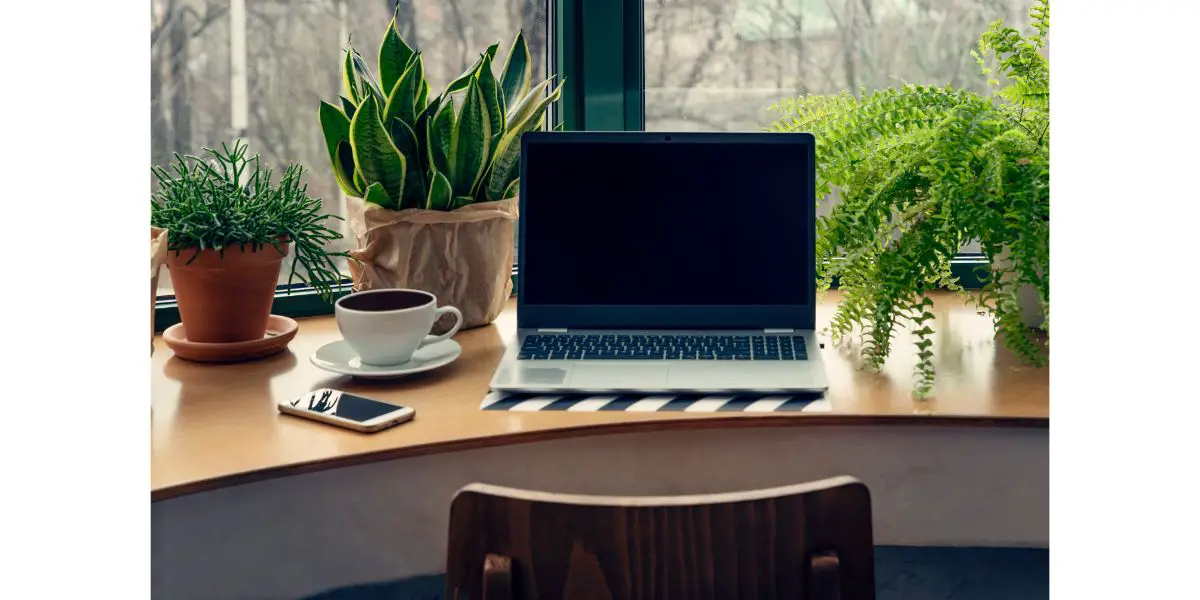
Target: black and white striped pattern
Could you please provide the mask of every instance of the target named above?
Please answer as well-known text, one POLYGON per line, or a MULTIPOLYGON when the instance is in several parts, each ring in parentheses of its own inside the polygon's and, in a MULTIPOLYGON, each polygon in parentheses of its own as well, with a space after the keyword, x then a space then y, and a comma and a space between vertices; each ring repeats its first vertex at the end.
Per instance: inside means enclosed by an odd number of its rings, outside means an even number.
POLYGON ((490 392, 481 403, 481 410, 515 411, 522 412, 547 411, 590 412, 605 411, 646 412, 737 412, 760 413, 787 412, 829 412, 829 404, 822 394, 765 394, 701 395, 687 394, 665 395, 622 394, 608 395, 580 394, 538 394, 490 392))

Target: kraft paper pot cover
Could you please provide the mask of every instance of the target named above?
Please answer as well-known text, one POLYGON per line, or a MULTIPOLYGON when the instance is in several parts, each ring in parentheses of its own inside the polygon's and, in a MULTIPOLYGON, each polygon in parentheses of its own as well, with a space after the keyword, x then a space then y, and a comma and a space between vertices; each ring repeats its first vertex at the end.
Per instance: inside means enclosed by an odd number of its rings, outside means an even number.
MULTIPOLYGON (((463 329, 485 325, 492 322, 500 313, 512 292, 512 272, 515 223, 518 217, 518 201, 516 197, 498 201, 472 204, 452 211, 413 209, 395 211, 368 204, 358 198, 347 198, 348 222, 356 243, 356 249, 351 251, 350 271, 356 291, 385 288, 419 289, 435 295, 439 306, 454 305, 463 313, 463 329)), ((433 329, 436 333, 449 327, 449 319, 442 319, 433 329)))

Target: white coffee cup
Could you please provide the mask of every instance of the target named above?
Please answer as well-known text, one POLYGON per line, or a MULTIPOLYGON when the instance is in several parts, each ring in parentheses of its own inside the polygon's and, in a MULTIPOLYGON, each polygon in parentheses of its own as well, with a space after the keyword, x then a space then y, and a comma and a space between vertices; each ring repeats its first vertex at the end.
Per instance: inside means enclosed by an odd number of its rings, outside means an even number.
POLYGON ((340 298, 335 305, 336 322, 345 341, 365 365, 380 366, 392 366, 408 362, 418 348, 448 339, 458 331, 463 321, 462 313, 453 306, 437 307, 436 297, 428 292, 409 289, 379 289, 353 293, 340 298), (428 335, 436 320, 446 312, 455 315, 455 323, 449 331, 439 336, 428 335))

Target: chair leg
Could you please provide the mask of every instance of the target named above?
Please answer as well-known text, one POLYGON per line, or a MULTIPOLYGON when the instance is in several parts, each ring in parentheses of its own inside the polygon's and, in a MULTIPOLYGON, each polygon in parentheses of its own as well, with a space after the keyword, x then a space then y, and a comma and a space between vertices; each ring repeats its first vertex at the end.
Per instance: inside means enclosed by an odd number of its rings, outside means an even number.
POLYGON ((810 569, 810 600, 840 600, 839 560, 836 552, 832 551, 815 552, 811 558, 810 569))
POLYGON ((483 580, 483 600, 513 600, 512 575, 512 560, 508 557, 489 553, 484 559, 483 580))

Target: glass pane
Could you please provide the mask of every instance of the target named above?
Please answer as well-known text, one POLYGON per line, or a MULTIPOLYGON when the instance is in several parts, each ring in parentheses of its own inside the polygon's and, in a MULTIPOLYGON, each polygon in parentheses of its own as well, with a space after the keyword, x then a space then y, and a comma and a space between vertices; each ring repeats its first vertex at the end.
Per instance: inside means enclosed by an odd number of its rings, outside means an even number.
POLYGON ((773 120, 765 108, 780 98, 807 93, 824 94, 897 86, 900 82, 946 85, 985 92, 985 83, 970 52, 989 23, 999 18, 1018 28, 1025 26, 1028 0, 645 0, 645 32, 646 130, 757 130, 773 120))
MULTIPOLYGON (((989 23, 999 18, 1020 29, 1027 24, 1027 0, 645 0, 645 121, 647 130, 706 131, 760 130, 775 118, 766 108, 781 98, 803 94, 827 94, 892 87, 904 82, 957 87, 985 92, 985 82, 970 52, 989 23)), ((819 214, 826 214, 833 203, 823 201, 819 214)), ((978 252, 974 243, 963 251, 978 252)))
MULTIPOLYGON (((331 171, 316 113, 321 99, 335 100, 341 85, 341 54, 349 37, 374 71, 379 43, 398 2, 401 28, 404 39, 423 52, 427 77, 433 89, 444 87, 492 43, 500 42, 496 71, 502 65, 515 32, 523 28, 534 60, 534 79, 545 78, 547 31, 546 0, 247 0, 245 17, 247 90, 245 138, 251 151, 279 172, 291 161, 305 165, 309 195, 323 199, 326 212, 345 216, 345 205, 331 171)), ((175 152, 196 154, 203 147, 233 140, 230 35, 230 2, 226 0, 152 0, 151 107, 152 161, 164 165, 175 152)), ((160 295, 172 294, 168 270, 160 276, 160 295)), ((344 238, 337 249, 348 249, 354 242, 344 238)), ((289 273, 286 267, 279 280, 285 284, 289 273)), ((350 233, 343 223, 338 223, 348 239, 350 233)))

